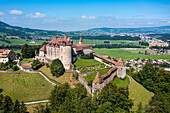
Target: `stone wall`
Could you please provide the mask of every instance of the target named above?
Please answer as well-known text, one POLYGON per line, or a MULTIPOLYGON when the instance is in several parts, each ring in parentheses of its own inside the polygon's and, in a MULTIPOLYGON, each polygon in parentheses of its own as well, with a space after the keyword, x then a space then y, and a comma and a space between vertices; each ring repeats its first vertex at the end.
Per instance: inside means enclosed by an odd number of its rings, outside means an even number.
POLYGON ((92 90, 91 86, 89 86, 87 81, 83 78, 83 76, 79 74, 78 78, 81 84, 84 85, 84 86, 89 94, 92 95, 92 90))

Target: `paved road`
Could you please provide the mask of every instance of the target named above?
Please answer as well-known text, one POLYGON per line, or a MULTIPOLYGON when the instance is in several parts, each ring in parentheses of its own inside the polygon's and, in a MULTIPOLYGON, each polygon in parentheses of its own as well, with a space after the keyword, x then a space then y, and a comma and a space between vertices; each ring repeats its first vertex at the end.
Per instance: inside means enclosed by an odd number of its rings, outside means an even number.
POLYGON ((49 102, 49 100, 44 100, 42 101, 38 101, 25 103, 27 105, 31 104, 35 104, 42 103, 49 102))

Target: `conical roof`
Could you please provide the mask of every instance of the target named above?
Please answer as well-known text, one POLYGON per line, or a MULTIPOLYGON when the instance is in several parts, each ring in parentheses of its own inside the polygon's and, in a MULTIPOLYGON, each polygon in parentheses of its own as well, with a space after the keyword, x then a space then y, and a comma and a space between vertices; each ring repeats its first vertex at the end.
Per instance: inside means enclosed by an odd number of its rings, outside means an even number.
POLYGON ((80 36, 79 42, 83 42, 82 36, 81 38, 80 36))
POLYGON ((123 60, 121 56, 118 61, 115 65, 118 66, 125 66, 125 62, 123 60))
POLYGON ((98 70, 95 78, 93 81, 93 83, 101 83, 102 82, 102 78, 98 70))

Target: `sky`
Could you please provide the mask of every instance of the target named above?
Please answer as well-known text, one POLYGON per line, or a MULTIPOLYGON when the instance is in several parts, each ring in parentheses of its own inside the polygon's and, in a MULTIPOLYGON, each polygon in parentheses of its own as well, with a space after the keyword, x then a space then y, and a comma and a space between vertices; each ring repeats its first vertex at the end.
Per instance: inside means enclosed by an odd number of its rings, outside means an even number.
POLYGON ((27 28, 43 29, 48 30, 70 31, 85 30, 93 28, 107 27, 112 28, 126 28, 147 27, 166 26, 170 26, 170 0, 0 0, 0 20, 14 26, 19 26, 27 28))

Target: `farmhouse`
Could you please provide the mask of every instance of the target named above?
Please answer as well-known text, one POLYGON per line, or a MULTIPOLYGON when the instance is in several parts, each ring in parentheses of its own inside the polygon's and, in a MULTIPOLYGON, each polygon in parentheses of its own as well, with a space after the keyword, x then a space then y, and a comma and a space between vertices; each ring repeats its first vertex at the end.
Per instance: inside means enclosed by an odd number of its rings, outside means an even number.
POLYGON ((5 63, 9 61, 9 59, 14 60, 16 57, 15 53, 11 50, 0 49, 0 63, 5 63))
POLYGON ((68 70, 73 68, 72 62, 76 61, 78 59, 83 55, 86 54, 90 54, 92 51, 91 45, 85 44, 83 44, 83 40, 81 36, 79 42, 80 43, 73 43, 72 39, 71 41, 69 36, 68 38, 66 34, 64 37, 56 37, 51 40, 48 44, 43 46, 39 51, 39 55, 34 58, 41 60, 39 61, 44 62, 51 62, 55 59, 59 59, 61 60, 63 64, 65 69, 68 70))

